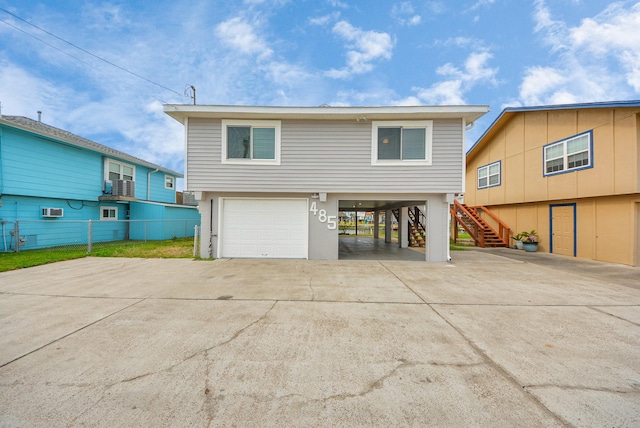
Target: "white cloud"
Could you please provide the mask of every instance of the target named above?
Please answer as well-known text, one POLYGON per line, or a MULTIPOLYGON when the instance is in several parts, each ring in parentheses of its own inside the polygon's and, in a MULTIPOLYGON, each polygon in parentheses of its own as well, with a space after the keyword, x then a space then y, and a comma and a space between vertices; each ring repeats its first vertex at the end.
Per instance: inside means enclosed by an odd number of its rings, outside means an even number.
POLYGON ((345 9, 349 8, 349 5, 345 2, 338 0, 326 0, 327 2, 330 6, 340 8, 345 9))
POLYGON ((443 76, 447 79, 435 83, 427 88, 416 87, 412 89, 417 93, 417 98, 423 103, 441 105, 458 105, 465 104, 465 94, 478 84, 485 83, 495 85, 498 68, 492 68, 487 65, 489 61, 493 56, 489 51, 483 50, 470 54, 465 61, 463 68, 457 67, 450 63, 445 64, 436 70, 437 74, 443 76))
POLYGON ((35 76, 25 69, 19 67, 7 60, 0 59, 0 101, 2 105, 2 115, 16 115, 37 118, 37 111, 43 111, 43 117, 51 124, 60 123, 66 109, 65 100, 77 98, 71 90, 53 84, 35 76))
POLYGON ((391 15, 396 21, 402 25, 411 26, 419 25, 422 19, 421 16, 415 13, 415 10, 411 2, 402 2, 398 4, 394 4, 391 11, 391 15))
POLYGON ((89 23, 89 28, 99 29, 101 31, 112 29, 116 29, 132 24, 126 13, 122 11, 122 9, 120 5, 109 3, 105 3, 98 5, 89 3, 85 3, 82 8, 83 20, 89 23))
POLYGON ((425 5, 426 5, 428 11, 432 14, 441 14, 445 12, 446 8, 445 4, 441 1, 427 1, 425 5))
POLYGON ((436 40, 434 43, 435 46, 443 46, 448 47, 452 46, 460 48, 465 48, 469 47, 473 49, 482 49, 485 44, 483 40, 469 37, 458 36, 456 37, 451 37, 444 40, 436 40))
POLYGON ((309 23, 313 25, 323 26, 327 25, 332 22, 337 20, 340 16, 340 12, 334 12, 329 14, 309 19, 309 23))
POLYGON ((520 99, 527 105, 533 105, 540 104, 543 102, 538 98, 540 94, 548 93, 551 90, 564 86, 567 82, 569 77, 554 68, 537 66, 529 69, 520 88, 520 99))
POLYGON ((418 89, 418 97, 428 104, 445 105, 461 105, 465 104, 464 96, 464 91, 462 85, 462 80, 457 79, 455 80, 451 80, 439 82, 434 84, 430 87, 425 89, 424 88, 418 89))
MULTIPOLYGON (((479 0, 471 6, 467 11, 474 11, 482 7, 489 6, 490 6, 495 3, 495 0, 479 0)), ((474 18, 477 20, 478 18, 479 17, 474 18)))
POLYGON ((263 67, 272 81, 279 85, 289 86, 288 87, 302 84, 303 82, 307 81, 313 77, 312 73, 307 72, 304 68, 285 62, 272 61, 263 67))
POLYGON ((346 54, 347 60, 347 65, 345 68, 338 70, 333 69, 327 72, 327 76, 334 78, 348 78, 355 74, 361 74, 369 72, 373 69, 373 61, 391 59, 394 43, 390 35, 386 33, 371 31, 366 31, 353 26, 345 21, 340 21, 334 25, 332 32, 346 41, 349 49, 346 54))
POLYGON ((242 53, 249 54, 259 54, 262 56, 269 56, 272 52, 265 41, 261 37, 257 35, 254 26, 239 17, 235 17, 219 24, 215 28, 215 34, 221 41, 229 46, 238 50, 242 53))
POLYGON ((570 27, 563 22, 554 18, 544 0, 536 0, 534 18, 536 23, 535 31, 541 33, 545 42, 556 56, 554 63, 545 67, 530 67, 526 70, 520 90, 519 101, 529 105, 574 102, 602 101, 629 98, 640 94, 640 31, 640 2, 627 8, 624 3, 613 3, 595 17, 584 19, 578 26, 570 27))

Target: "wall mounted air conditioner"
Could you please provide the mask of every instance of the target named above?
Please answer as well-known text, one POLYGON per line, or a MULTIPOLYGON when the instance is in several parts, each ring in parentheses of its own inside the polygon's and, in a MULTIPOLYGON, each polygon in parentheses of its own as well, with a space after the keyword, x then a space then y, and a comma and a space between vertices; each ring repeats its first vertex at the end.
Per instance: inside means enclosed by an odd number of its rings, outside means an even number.
POLYGON ((135 182, 131 180, 112 180, 112 196, 120 196, 135 197, 135 182))
POLYGON ((41 212, 42 217, 63 217, 64 213, 64 209, 62 208, 43 208, 42 207, 41 212))

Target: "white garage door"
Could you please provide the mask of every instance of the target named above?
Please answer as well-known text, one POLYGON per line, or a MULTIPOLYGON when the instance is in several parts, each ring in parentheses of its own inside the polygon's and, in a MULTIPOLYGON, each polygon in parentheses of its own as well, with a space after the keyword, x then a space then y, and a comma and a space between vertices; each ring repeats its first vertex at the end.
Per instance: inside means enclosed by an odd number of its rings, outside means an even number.
POLYGON ((308 255, 308 216, 306 199, 223 199, 222 204, 220 250, 221 257, 229 258, 234 257, 261 258, 301 258, 306 259, 308 255))

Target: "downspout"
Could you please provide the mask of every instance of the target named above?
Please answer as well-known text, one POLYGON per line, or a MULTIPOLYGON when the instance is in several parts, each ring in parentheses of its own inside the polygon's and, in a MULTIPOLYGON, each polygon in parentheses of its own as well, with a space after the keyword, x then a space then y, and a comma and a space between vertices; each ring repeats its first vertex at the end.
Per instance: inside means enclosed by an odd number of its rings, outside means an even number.
POLYGON ((148 173, 147 186, 147 198, 146 196, 147 201, 150 201, 150 189, 151 181, 150 183, 151 175, 151 174, 156 173, 159 171, 159 168, 157 168, 153 171, 149 171, 148 173))

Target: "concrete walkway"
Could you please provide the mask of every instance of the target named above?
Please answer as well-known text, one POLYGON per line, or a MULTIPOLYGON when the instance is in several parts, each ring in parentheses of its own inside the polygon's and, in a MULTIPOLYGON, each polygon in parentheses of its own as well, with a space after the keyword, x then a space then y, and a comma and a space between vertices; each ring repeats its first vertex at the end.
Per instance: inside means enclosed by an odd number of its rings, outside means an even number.
MULTIPOLYGON (((438 264, 396 261, 345 261, 225 260, 211 261, 87 258, 0 274, 0 426, 432 426, 581 426, 639 427, 640 423, 640 291, 633 286, 551 265, 537 264, 483 251, 454 252, 454 262, 438 264)), ((616 270, 616 265, 600 264, 603 269, 616 270)))

